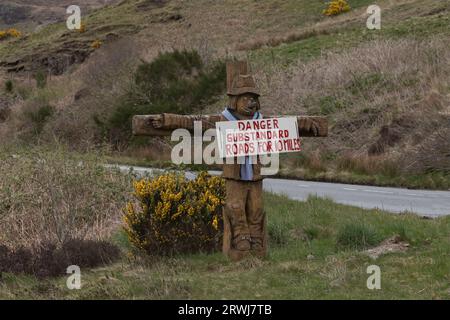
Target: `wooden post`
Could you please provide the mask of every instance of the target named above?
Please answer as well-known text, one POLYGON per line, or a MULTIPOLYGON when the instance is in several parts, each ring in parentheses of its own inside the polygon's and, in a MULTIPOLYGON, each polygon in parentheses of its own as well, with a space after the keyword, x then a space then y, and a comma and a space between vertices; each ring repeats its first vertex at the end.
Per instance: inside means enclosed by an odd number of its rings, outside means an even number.
POLYGON ((242 74, 248 74, 248 65, 247 61, 230 61, 226 63, 227 81, 227 92, 230 92, 233 82, 235 78, 242 74))

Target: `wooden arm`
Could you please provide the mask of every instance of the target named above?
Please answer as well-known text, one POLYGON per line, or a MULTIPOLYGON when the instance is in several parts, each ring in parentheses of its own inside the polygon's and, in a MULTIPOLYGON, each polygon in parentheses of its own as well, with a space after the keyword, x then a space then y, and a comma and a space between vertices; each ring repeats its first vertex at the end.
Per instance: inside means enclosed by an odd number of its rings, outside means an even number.
POLYGON ((326 117, 318 116, 297 116, 297 119, 299 131, 299 136, 304 137, 328 137, 328 121, 326 117), (317 134, 316 136, 311 128, 314 124, 317 128, 317 134))
POLYGON ((170 130, 181 128, 190 130, 194 130, 195 122, 201 122, 203 131, 211 128, 215 128, 215 123, 223 119, 221 115, 180 115, 176 114, 162 113, 161 116, 161 125, 162 125, 161 129, 170 130))
MULTIPOLYGON (((140 136, 171 136, 173 129, 181 128, 193 130, 194 126, 194 121, 202 121, 202 129, 205 130, 215 127, 215 123, 222 120, 221 115, 216 115, 188 116, 169 114, 162 114, 163 118, 163 126, 160 128, 155 128, 151 122, 162 115, 137 115, 133 117, 132 124, 133 135, 140 136)), ((299 135, 305 137, 326 137, 328 134, 328 122, 325 117, 317 116, 296 116, 298 120, 299 135), (315 136, 311 130, 313 123, 317 126, 318 130, 315 136)), ((273 118, 276 116, 271 116, 269 118, 273 118)))
POLYGON ((152 124, 152 120, 156 119, 157 115, 137 115, 132 118, 132 131, 133 135, 138 136, 170 136, 173 130, 159 129, 154 128, 152 124))

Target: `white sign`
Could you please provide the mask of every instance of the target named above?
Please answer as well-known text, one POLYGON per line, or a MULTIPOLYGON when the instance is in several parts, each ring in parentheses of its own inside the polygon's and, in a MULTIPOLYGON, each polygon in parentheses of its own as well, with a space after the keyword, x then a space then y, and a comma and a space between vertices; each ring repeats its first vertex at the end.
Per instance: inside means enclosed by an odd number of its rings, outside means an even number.
POLYGON ((276 118, 253 120, 225 121, 216 123, 217 136, 220 158, 226 158, 259 155, 278 153, 296 152, 301 151, 300 141, 298 133, 298 127, 297 118, 293 117, 289 118, 276 118))

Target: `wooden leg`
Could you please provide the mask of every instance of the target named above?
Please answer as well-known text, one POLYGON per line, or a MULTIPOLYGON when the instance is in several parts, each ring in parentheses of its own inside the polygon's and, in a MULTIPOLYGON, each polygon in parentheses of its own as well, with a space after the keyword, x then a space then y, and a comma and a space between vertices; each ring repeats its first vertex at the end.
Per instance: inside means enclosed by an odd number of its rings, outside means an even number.
POLYGON ((223 240, 223 254, 227 256, 230 260, 235 261, 239 261, 248 256, 251 254, 251 251, 243 251, 237 250, 232 247, 232 230, 231 223, 228 217, 225 212, 224 210, 223 212, 223 223, 224 227, 223 240))
POLYGON ((262 248, 259 250, 254 250, 252 251, 254 255, 258 257, 263 258, 267 257, 268 247, 268 240, 267 221, 267 216, 265 212, 264 211, 264 216, 262 230, 263 239, 262 240, 262 248))

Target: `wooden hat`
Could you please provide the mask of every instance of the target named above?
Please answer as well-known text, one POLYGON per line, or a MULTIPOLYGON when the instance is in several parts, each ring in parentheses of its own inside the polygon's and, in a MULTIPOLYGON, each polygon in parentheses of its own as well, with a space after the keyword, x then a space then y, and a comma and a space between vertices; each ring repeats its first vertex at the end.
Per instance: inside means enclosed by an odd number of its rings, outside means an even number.
POLYGON ((252 76, 247 74, 245 75, 238 75, 234 80, 231 87, 228 91, 227 94, 230 96, 235 96, 247 93, 251 93, 260 96, 260 95, 256 88, 255 82, 252 76))

